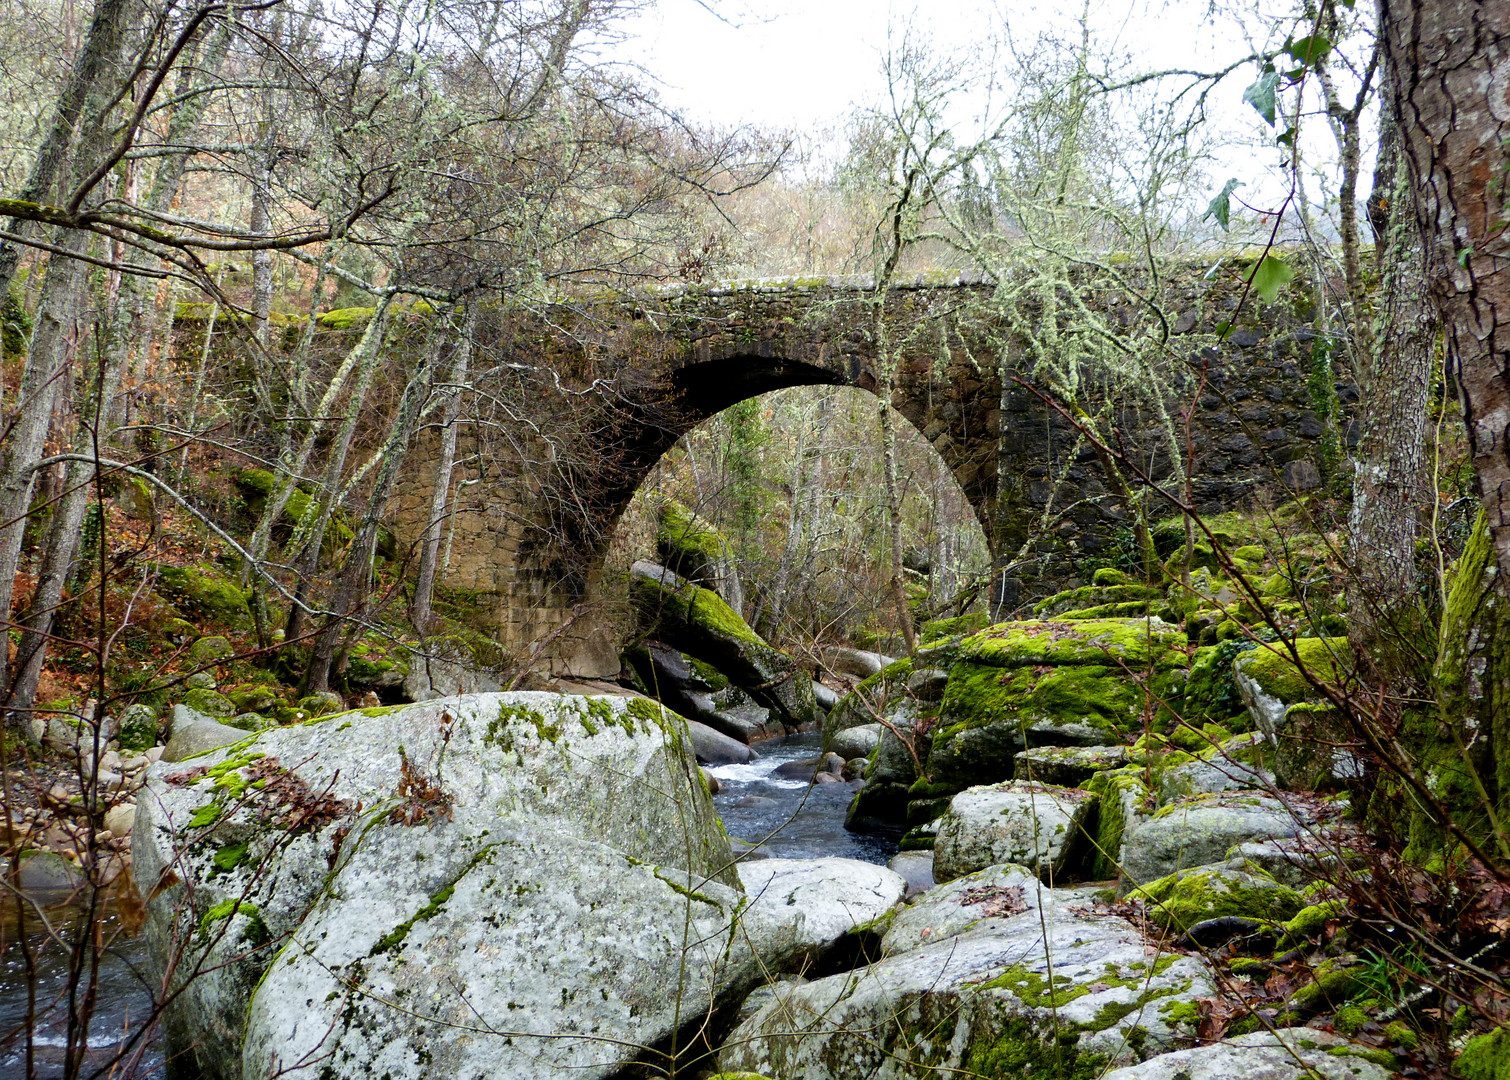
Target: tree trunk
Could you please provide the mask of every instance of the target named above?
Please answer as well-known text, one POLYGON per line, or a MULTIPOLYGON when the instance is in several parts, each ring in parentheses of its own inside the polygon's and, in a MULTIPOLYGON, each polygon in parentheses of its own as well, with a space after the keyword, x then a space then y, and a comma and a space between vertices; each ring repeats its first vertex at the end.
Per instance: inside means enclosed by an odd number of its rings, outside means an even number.
POLYGON ((412 612, 413 626, 422 634, 428 633, 432 617, 433 592, 456 452, 462 388, 466 383, 472 343, 477 319, 475 305, 470 307, 463 335, 456 347, 449 379, 448 397, 441 418, 441 450, 435 473, 433 495, 426 529, 421 540, 421 549, 412 612))
MULTIPOLYGON (((279 520, 295 487, 308 465, 318 440, 324 429, 324 417, 329 415, 340 393, 354 370, 362 371, 364 380, 378 353, 392 297, 385 297, 367 325, 362 337, 348 354, 327 388, 314 414, 317 418, 304 438, 292 467, 282 475, 280 484, 270 497, 246 549, 253 560, 260 560, 266 553, 274 524, 279 520)), ((253 567, 249 564, 242 569, 243 584, 250 579, 253 567)), ((279 456, 280 472, 283 458, 279 456)), ((315 315, 311 312, 311 325, 315 315)))
POLYGON ((916 638, 904 583, 902 559, 902 528, 901 495, 896 460, 896 439, 890 397, 891 388, 889 378, 884 387, 878 412, 882 439, 884 479, 889 528, 891 587, 897 617, 908 655, 916 653, 916 638))
MULTIPOLYGON (((47 643, 77 551, 82 526, 97 476, 96 464, 77 460, 70 463, 62 496, 55 508, 18 652, 15 671, 5 708, 17 712, 31 710, 45 657, 47 643)), ((72 452, 89 456, 108 442, 119 383, 126 360, 126 342, 111 340, 94 350, 80 350, 82 356, 91 352, 102 358, 103 369, 95 368, 88 379, 80 408, 72 452)), ((131 315, 118 303, 116 316, 112 321, 114 333, 124 334, 131 315)))
POLYGON ((1435 327, 1426 292, 1425 254, 1414 220, 1414 203, 1402 161, 1388 196, 1390 226, 1383 240, 1382 279, 1374 332, 1358 338, 1373 344, 1372 352, 1357 355, 1357 377, 1363 404, 1362 433, 1356 457, 1351 522, 1353 573, 1349 581, 1349 636, 1358 656, 1371 655, 1384 676, 1399 677, 1401 670, 1385 670, 1392 646, 1405 645, 1398 635, 1413 635, 1417 602, 1416 545, 1418 517, 1426 489, 1427 429, 1435 327))
POLYGON ((1430 291, 1445 332, 1448 358, 1460 393, 1471 453, 1503 582, 1510 573, 1510 271, 1510 232, 1506 228, 1507 182, 1505 146, 1510 135, 1510 6, 1501 0, 1380 0, 1381 37, 1386 59, 1386 81, 1400 125, 1401 144, 1416 195, 1417 218, 1426 252, 1430 291))
MULTIPOLYGON (((107 74, 120 49, 133 0, 97 0, 90 28, 57 100, 51 125, 25 185, 17 196, 24 202, 47 202, 52 197, 75 139, 75 132, 86 105, 96 87, 107 74)), ((7 240, 0 244, 0 297, 7 296, 20 259, 21 245, 7 240)), ((12 218, 7 229, 12 235, 25 235, 33 229, 29 222, 12 218)))
MULTIPOLYGON (((54 403, 60 388, 66 384, 68 324, 75 306, 75 298, 84 287, 86 264, 55 254, 49 267, 36 330, 28 354, 18 394, 18 416, 6 436, 0 464, 0 616, 9 619, 22 540, 29 509, 35 471, 31 467, 41 457, 51 425, 54 403)), ((63 244, 68 251, 82 253, 88 245, 89 233, 79 232, 68 235, 63 244)), ((0 650, 0 686, 10 686, 7 650, 0 650)))
POLYGON ((429 389, 439 351, 428 350, 424 361, 406 387, 390 432, 379 454, 380 464, 362 522, 357 528, 332 597, 330 619, 316 639, 305 681, 305 693, 318 693, 328 689, 331 666, 346 618, 363 607, 382 515, 404 460, 429 389))

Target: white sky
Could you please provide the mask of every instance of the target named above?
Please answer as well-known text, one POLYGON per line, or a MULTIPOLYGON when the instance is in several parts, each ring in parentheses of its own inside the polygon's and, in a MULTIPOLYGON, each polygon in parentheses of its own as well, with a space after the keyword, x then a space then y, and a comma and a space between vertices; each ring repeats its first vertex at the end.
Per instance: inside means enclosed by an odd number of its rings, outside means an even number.
MULTIPOLYGON (((631 23, 623 55, 639 62, 661 83, 667 102, 697 118, 725 125, 749 123, 773 127, 809 127, 834 121, 885 90, 879 67, 891 31, 922 31, 942 50, 981 48, 999 8, 1008 12, 1007 23, 1018 42, 1029 43, 1041 29, 1070 27, 1080 6, 981 0, 724 0, 714 8, 727 17, 722 21, 696 0, 662 0, 631 23)), ((1216 42, 1211 25, 1201 25, 1204 0, 1178 0, 1173 16, 1147 0, 1092 0, 1089 18, 1101 40, 1151 67, 1210 62, 1218 53, 1243 49, 1241 41, 1216 42)))
MULTIPOLYGON (((982 51, 1001 12, 1018 46, 1028 45, 1044 29, 1071 35, 1082 4, 991 0, 707 0, 725 19, 721 20, 696 0, 661 0, 627 25, 629 38, 613 52, 642 66, 659 85, 666 103, 692 119, 728 129, 745 123, 770 129, 803 131, 838 126, 857 106, 879 101, 886 87, 879 68, 891 33, 925 34, 939 50, 982 51)), ((1291 26, 1253 10, 1258 4, 1275 3, 1278 11, 1292 10, 1286 0, 1247 0, 1246 32, 1230 17, 1207 17, 1213 0, 1084 0, 1099 45, 1125 57, 1129 70, 1220 67, 1262 45, 1279 44, 1291 26)), ((1283 187, 1264 174, 1281 156, 1272 143, 1275 134, 1240 97, 1258 71, 1251 65, 1229 77, 1210 97, 1209 115, 1228 145, 1211 167, 1213 189, 1230 175, 1246 182, 1238 193, 1259 203, 1283 187)), ((1307 159, 1318 162, 1336 156, 1331 137, 1319 117, 1305 123, 1307 159)))

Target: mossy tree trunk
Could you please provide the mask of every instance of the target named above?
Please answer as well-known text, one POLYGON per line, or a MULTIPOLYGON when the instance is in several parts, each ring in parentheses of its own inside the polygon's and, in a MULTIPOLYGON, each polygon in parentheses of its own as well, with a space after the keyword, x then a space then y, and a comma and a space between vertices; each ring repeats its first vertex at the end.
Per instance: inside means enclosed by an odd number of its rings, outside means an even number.
POLYGON ((1458 564, 1443 613, 1440 650, 1435 673, 1437 712, 1410 716, 1406 726, 1406 749, 1441 809, 1416 803, 1411 809, 1409 826, 1410 854, 1423 859, 1440 852, 1449 839, 1449 823, 1442 819, 1444 812, 1487 853, 1510 864, 1505 831, 1510 804, 1510 609, 1485 512, 1481 512, 1470 540, 1458 564))

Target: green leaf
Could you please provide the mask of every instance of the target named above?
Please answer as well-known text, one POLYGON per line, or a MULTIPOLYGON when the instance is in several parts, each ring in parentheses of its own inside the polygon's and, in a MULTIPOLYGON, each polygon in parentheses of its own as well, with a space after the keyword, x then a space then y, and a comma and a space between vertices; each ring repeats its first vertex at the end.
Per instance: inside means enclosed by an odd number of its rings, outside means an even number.
POLYGON ((1285 50, 1300 66, 1313 68, 1324 60, 1331 50, 1332 42, 1323 34, 1313 34, 1299 40, 1288 43, 1285 50))
POLYGON ((1276 143, 1282 145, 1293 148, 1295 134, 1293 128, 1281 134, 1276 137, 1276 143))
POLYGON ((1216 324, 1216 334, 1219 341, 1224 341, 1230 336, 1234 329, 1233 323, 1226 321, 1221 321, 1216 324))
POLYGON ((1276 300, 1281 289, 1295 277, 1295 271, 1291 266, 1276 256, 1267 255, 1254 266, 1245 279, 1251 282, 1252 288, 1265 303, 1272 304, 1276 300))
POLYGON ((1271 126, 1276 123, 1277 91, 1280 77, 1276 71, 1269 69, 1243 92, 1243 100, 1252 105, 1271 126))
POLYGON ((1466 269, 1473 254, 1473 248, 1469 246, 1459 252, 1457 258, 1457 262, 1460 267, 1466 269))
POLYGON ((1228 180, 1220 191, 1211 201, 1201 220, 1214 217, 1224 231, 1228 231, 1230 216, 1230 195, 1237 187, 1242 186, 1242 182, 1234 178, 1228 180))

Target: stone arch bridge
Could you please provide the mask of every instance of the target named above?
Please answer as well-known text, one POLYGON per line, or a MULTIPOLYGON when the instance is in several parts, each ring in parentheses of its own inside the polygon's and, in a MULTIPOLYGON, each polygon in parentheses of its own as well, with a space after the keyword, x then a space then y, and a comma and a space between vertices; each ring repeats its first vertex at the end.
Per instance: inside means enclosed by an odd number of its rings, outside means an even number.
MULTIPOLYGON (((445 585, 473 591, 499 641, 521 650, 547 641, 558 670, 586 676, 617 668, 617 640, 592 617, 590 633, 569 626, 571 612, 613 591, 599 572, 614 525, 656 460, 697 424, 744 399, 795 385, 831 385, 878 391, 878 330, 896 358, 892 404, 939 453, 979 517, 997 565, 1017 551, 1046 504, 1074 507, 1040 546, 1039 557, 1002 573, 1007 607, 1073 581, 1086 559, 1105 554, 1127 511, 1108 494, 1092 450, 1077 446, 1074 427, 998 371, 1017 369, 1019 344, 991 323, 988 283, 953 274, 898 281, 881 298, 864 278, 788 278, 669 288, 548 313, 532 327, 510 331, 513 353, 566 372, 577 386, 612 385, 611 395, 579 395, 569 413, 589 412, 598 398, 612 397, 613 408, 578 454, 589 467, 562 468, 549 430, 533 437, 540 453, 514 451, 521 461, 500 463, 496 449, 453 477, 445 585)), ((1188 368, 1172 377, 1191 397, 1196 503, 1207 513, 1237 506, 1263 488, 1304 488, 1320 483, 1326 425, 1317 406, 1315 336, 1301 304, 1292 299, 1267 308, 1250 300, 1228 340, 1217 345, 1211 331, 1237 308, 1238 289, 1194 276, 1165 293, 1172 356, 1188 368), (1190 371, 1204 369, 1204 386, 1190 371)), ((418 539, 433 502, 435 444, 417 447, 390 507, 390 523, 402 541, 418 539)), ((1146 417, 1115 401, 1119 428, 1160 474, 1146 417)), ((1134 312, 1101 304, 1112 327, 1130 325, 1134 312)), ((1355 400, 1355 390, 1338 380, 1341 401, 1355 400)))

